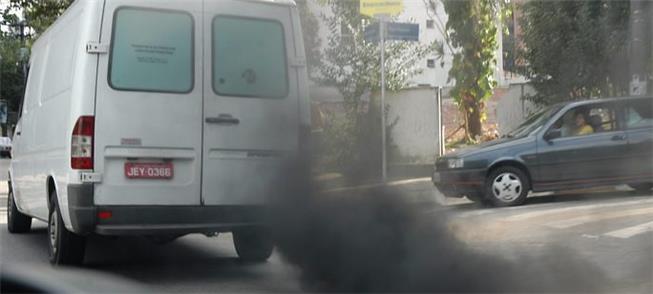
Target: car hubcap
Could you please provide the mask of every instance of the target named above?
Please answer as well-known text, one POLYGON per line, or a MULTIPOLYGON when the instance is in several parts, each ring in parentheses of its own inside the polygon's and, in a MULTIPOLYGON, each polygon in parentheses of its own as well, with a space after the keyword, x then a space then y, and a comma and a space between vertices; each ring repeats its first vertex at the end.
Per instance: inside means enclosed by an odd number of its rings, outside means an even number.
POLYGON ((515 174, 509 173, 503 173, 496 177, 493 183, 492 190, 495 197, 500 200, 505 202, 509 202, 513 201, 518 198, 522 191, 522 184, 519 178, 515 174))
POLYGON ((53 253, 56 253, 57 249, 56 242, 56 237, 58 229, 57 224, 57 217, 58 217, 56 209, 52 212, 51 218, 50 216, 49 227, 50 243, 52 250, 53 253))

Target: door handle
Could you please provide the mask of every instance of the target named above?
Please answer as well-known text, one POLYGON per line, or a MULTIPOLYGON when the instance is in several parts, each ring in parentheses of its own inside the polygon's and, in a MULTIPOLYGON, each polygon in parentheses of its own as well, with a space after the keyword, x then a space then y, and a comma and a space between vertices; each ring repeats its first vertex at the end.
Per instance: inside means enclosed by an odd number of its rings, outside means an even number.
POLYGON ((205 119, 206 123, 218 124, 227 125, 236 125, 240 123, 240 119, 236 118, 229 114, 221 114, 217 117, 208 117, 205 119))
POLYGON ((610 139, 613 141, 622 141, 626 139, 626 136, 624 135, 615 135, 610 139))
POLYGON ((19 132, 18 130, 15 134, 18 136, 22 135, 21 134, 20 130, 19 132))

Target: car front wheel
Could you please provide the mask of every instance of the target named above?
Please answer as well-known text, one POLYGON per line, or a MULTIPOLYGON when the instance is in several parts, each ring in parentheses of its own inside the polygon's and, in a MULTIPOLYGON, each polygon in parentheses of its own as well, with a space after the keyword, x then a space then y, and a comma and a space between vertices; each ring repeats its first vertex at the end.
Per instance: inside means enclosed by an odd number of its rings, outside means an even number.
POLYGON ((504 166, 496 169, 491 172, 486 181, 486 198, 495 206, 503 207, 508 206, 516 206, 522 204, 526 198, 530 189, 530 183, 527 176, 521 169, 510 166, 504 166))
POLYGON ((67 230, 61 216, 60 209, 56 200, 56 196, 52 194, 48 223, 49 259, 52 264, 59 265, 81 265, 84 259, 86 242, 84 237, 75 234, 67 230))

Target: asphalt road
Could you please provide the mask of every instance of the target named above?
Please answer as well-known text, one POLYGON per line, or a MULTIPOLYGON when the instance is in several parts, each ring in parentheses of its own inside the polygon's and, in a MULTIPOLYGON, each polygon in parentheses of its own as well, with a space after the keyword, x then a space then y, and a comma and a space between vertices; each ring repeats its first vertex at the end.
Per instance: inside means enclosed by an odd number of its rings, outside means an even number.
MULTIPOLYGON (((572 260, 581 260, 590 264, 603 274, 596 279, 610 280, 608 292, 653 293, 653 195, 639 195, 629 191, 614 191, 543 196, 532 198, 523 206, 512 208, 483 208, 466 201, 455 201, 442 207, 425 206, 424 214, 449 214, 448 226, 455 236, 475 250, 517 262, 525 255, 530 257, 522 262, 534 263, 547 262, 565 267, 572 260)), ((140 284, 156 292, 302 292, 298 270, 287 264, 277 253, 265 264, 244 264, 238 261, 228 233, 214 238, 197 235, 186 236, 166 245, 158 245, 142 238, 112 238, 94 237, 89 240, 85 269, 89 271, 114 275, 140 284)), ((0 189, 0 258, 3 268, 18 267, 37 270, 47 275, 59 269, 47 266, 47 240, 45 224, 35 220, 31 233, 11 236, 6 229, 6 192, 0 189)), ((0 161, 0 167, 6 167, 6 161, 0 161)))

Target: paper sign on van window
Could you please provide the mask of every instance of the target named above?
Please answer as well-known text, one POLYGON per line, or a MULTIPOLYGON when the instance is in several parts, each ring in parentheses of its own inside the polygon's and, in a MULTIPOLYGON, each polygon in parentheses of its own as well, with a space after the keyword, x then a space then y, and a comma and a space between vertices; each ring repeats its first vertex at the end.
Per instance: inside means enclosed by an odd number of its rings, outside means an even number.
POLYGON ((110 82, 112 87, 121 90, 151 91, 164 92, 187 92, 192 89, 193 75, 193 21, 191 16, 185 13, 168 11, 131 8, 123 8, 116 11, 113 32, 111 59, 110 82))

